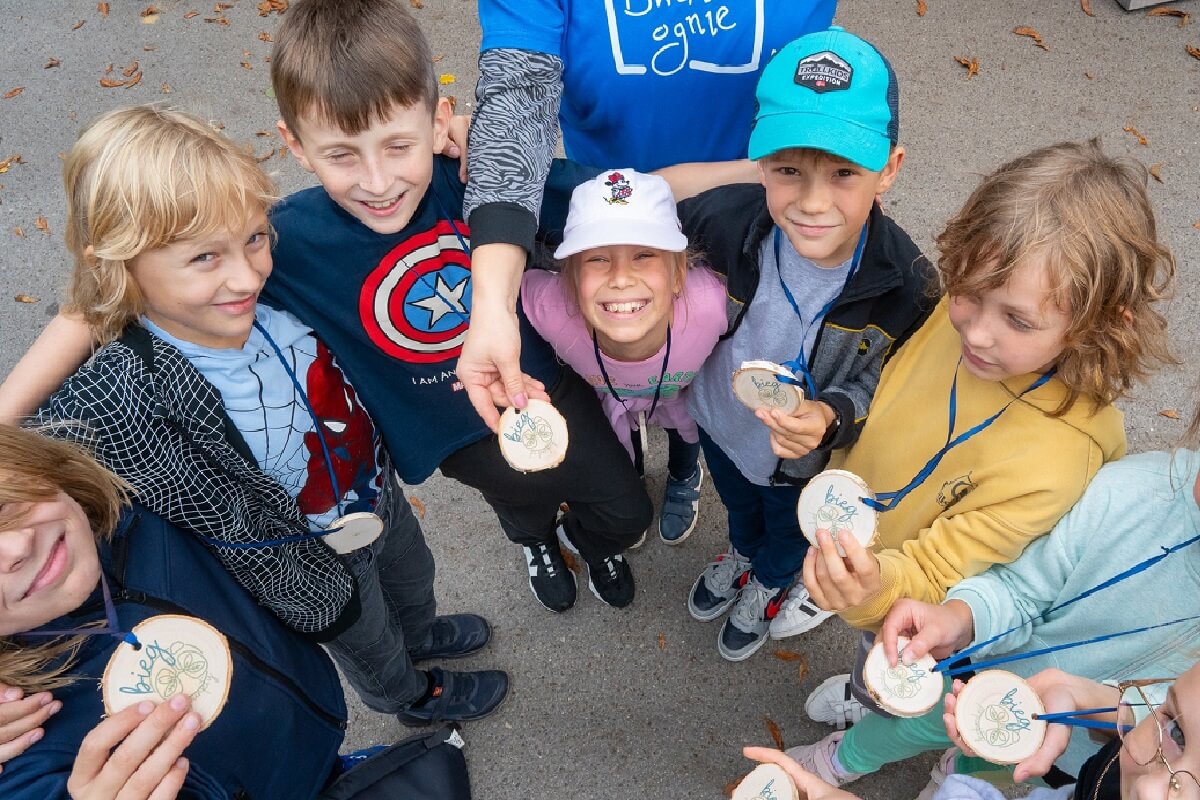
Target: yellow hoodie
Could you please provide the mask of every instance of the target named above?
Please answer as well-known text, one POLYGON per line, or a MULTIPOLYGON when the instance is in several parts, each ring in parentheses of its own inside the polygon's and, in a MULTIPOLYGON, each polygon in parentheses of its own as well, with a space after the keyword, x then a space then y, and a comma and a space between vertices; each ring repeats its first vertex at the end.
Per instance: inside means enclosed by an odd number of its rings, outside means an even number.
MULTIPOLYGON (((1092 400, 1081 397, 1063 417, 1050 417, 1068 390, 1054 378, 1013 403, 992 425, 948 452, 926 481, 911 491, 895 508, 878 515, 878 536, 873 549, 879 558, 882 584, 878 593, 859 606, 840 612, 847 623, 860 628, 877 628, 895 600, 906 597, 939 604, 953 585, 993 564, 1013 562, 1032 539, 1047 533, 1074 504, 1103 463, 1119 458, 1126 452, 1122 413, 1112 405, 1097 409, 1092 400)), ((944 297, 929 319, 884 369, 860 437, 846 456, 844 467, 862 477, 875 493, 897 491, 906 485, 946 441, 950 391, 962 342, 950 323, 944 297)), ((958 372, 955 436, 993 415, 1040 377, 1035 372, 999 382, 981 380, 962 368, 958 372)))

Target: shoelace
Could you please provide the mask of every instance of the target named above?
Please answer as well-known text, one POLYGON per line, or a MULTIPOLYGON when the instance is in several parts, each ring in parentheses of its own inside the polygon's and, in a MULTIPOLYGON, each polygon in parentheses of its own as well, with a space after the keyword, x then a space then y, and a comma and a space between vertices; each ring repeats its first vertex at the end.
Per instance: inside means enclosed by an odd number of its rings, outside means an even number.
POLYGON ((742 597, 735 607, 733 616, 736 622, 745 623, 741 627, 745 629, 756 623, 762 618, 765 609, 773 595, 773 591, 761 585, 757 580, 750 580, 742 590, 742 597))
POLYGON ((550 556, 549 546, 545 544, 539 544, 532 548, 528 548, 535 559, 540 560, 542 566, 549 577, 554 577, 557 572, 556 568, 550 556))
POLYGON ((616 564, 618 560, 623 561, 623 557, 619 555, 603 559, 603 564, 607 573, 608 580, 615 581, 618 576, 618 572, 616 564))
POLYGON ((711 575, 711 583, 718 593, 723 593, 729 590, 740 571, 740 567, 748 562, 733 551, 727 551, 718 559, 711 575))

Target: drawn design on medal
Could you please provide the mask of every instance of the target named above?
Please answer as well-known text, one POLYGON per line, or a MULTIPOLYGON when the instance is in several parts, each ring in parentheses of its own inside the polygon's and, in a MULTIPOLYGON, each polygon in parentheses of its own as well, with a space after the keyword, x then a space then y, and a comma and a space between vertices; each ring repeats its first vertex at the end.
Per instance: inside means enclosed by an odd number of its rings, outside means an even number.
POLYGON ((786 406, 788 401, 781 383, 775 380, 760 378, 751 374, 750 379, 757 390, 759 400, 765 405, 778 408, 786 406))
POLYGON ((1031 721, 1029 716, 1016 700, 1017 688, 1013 688, 1003 695, 998 702, 982 705, 976 720, 976 727, 980 734, 989 744, 999 747, 1008 747, 1018 742, 1023 732, 1031 729, 1031 721))
POLYGON ((901 662, 894 667, 886 669, 884 675, 884 689, 897 698, 904 699, 915 697, 921 690, 920 683, 927 675, 926 671, 914 665, 908 665, 901 662))
POLYGON ((823 530, 828 531, 835 543, 841 533, 853 530, 854 521, 859 509, 857 505, 846 500, 839 494, 835 493, 832 487, 827 487, 823 503, 816 508, 813 517, 813 528, 818 531, 823 530))
POLYGON ((137 671, 131 675, 135 682, 131 685, 118 687, 121 694, 152 695, 157 699, 164 700, 183 692, 195 701, 220 682, 210 672, 209 660, 202 650, 191 643, 180 641, 173 642, 166 646, 155 641, 145 645, 137 664, 137 671))
POLYGON ((532 453, 542 453, 550 449, 554 443, 553 431, 548 421, 541 417, 526 413, 520 415, 512 429, 503 434, 504 438, 515 443, 519 443, 532 453))

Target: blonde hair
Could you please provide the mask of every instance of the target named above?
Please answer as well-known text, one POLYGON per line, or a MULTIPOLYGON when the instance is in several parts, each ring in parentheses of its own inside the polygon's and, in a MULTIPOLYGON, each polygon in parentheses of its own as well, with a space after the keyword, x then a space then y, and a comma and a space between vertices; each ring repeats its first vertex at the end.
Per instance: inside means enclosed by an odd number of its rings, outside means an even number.
POLYGON ((1006 163, 984 179, 936 240, 940 255, 937 266, 943 292, 968 297, 1004 285, 1018 267, 1036 258, 1051 270, 1052 299, 1071 319, 1055 375, 1069 391, 1055 414, 1065 414, 1081 395, 1102 406, 1113 402, 1160 365, 1178 363, 1169 350, 1165 319, 1153 305, 1168 296, 1177 269, 1171 251, 1159 240, 1154 214, 1146 191, 1147 171, 1137 162, 1106 156, 1095 139, 1085 143, 1063 143, 1039 149, 1006 163))
MULTIPOLYGON (((129 486, 74 445, 8 424, 0 424, 0 536, 21 522, 22 515, 11 511, 13 505, 51 501, 62 491, 81 506, 97 539, 107 539, 116 527, 123 506, 129 501, 129 486)), ((32 692, 54 689, 72 683, 72 678, 67 673, 84 638, 58 639, 46 644, 32 646, 11 638, 0 637, 0 682, 32 692)))
POLYGON ((267 210, 274 199, 274 187, 247 150, 241 149, 205 122, 182 112, 154 106, 139 106, 110 111, 93 121, 81 134, 65 160, 64 179, 68 205, 66 242, 75 262, 68 295, 69 309, 82 315, 102 344, 117 338, 125 326, 145 311, 143 299, 127 267, 131 260, 142 253, 183 240, 229 231, 240 231, 253 214, 267 210))

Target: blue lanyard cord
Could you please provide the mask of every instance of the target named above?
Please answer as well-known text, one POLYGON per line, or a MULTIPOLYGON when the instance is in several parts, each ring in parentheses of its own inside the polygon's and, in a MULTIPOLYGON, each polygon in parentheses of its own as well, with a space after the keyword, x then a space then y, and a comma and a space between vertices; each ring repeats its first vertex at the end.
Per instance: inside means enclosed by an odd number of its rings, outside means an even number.
POLYGON ((101 589, 105 609, 106 625, 101 628, 94 627, 70 629, 33 631, 19 634, 24 637, 53 637, 79 635, 111 635, 132 646, 137 650, 141 650, 141 644, 134 633, 121 630, 109 586, 102 570, 100 576, 101 589))
MULTIPOLYGON (((936 671, 943 671, 952 663, 968 657, 1038 619, 1043 619, 1055 612, 1118 583, 1145 570, 1176 552, 1199 541, 1200 534, 1171 547, 1162 547, 1162 552, 1144 560, 1091 588, 1029 619, 1022 623, 939 661, 935 667, 936 671)), ((1069 647, 1075 645, 1064 645, 1061 647, 1069 647)))
MULTIPOLYGON (((1059 651, 1092 644, 1200 619, 1199 614, 1122 632, 1101 635, 1086 640, 1058 645, 1020 653, 1016 653, 954 668, 944 669, 945 660, 935 665, 935 670, 943 671, 950 676, 956 676, 963 673, 983 670, 1004 664, 1027 659, 1059 651)), ((959 655, 952 658, 957 659, 963 657, 959 655)))
MULTIPOLYGON (((666 335, 665 353, 658 382, 656 386, 650 410, 646 415, 647 422, 652 418, 661 397, 662 385, 667 373, 672 340, 671 335, 671 328, 668 323, 666 335)), ((593 329, 592 336, 595 355, 602 376, 611 395, 628 411, 625 401, 620 396, 611 381, 603 362, 596 333, 593 329)))
POLYGON ((954 377, 950 392, 947 442, 929 460, 906 486, 897 491, 880 493, 874 498, 861 498, 864 503, 879 512, 891 511, 912 491, 928 479, 948 452, 992 425, 1014 402, 1039 388, 1050 380, 1055 373, 1054 369, 1047 371, 993 415, 952 439, 956 421, 956 408, 957 380, 961 361, 961 357, 955 370, 954 377))
POLYGON ((803 384, 798 380, 784 376, 777 377, 780 382, 805 386, 810 401, 818 396, 818 389, 812 376, 805 353, 805 342, 812 327, 820 323, 841 297, 859 267, 867 239, 868 226, 864 225, 842 287, 817 313, 806 325, 798 304, 783 278, 782 272, 783 266, 781 256, 781 229, 775 226, 773 243, 777 275, 785 296, 801 324, 800 350, 796 358, 781 365, 802 376, 803 384))
POLYGON ((344 516, 341 492, 337 480, 331 456, 325 439, 320 421, 310 403, 308 396, 291 366, 276 343, 264 327, 255 319, 254 325, 274 351, 278 359, 286 371, 311 418, 316 436, 321 445, 322 451, 330 479, 339 516, 344 516))
MULTIPOLYGON (((445 296, 437 287, 436 276, 431 282, 430 273, 422 273, 416 281, 429 290, 437 297, 445 303, 450 313, 456 316, 462 322, 469 325, 470 321, 470 314, 469 310, 465 313, 458 310, 456 301, 445 296)), ((452 217, 448 214, 438 198, 431 193, 432 198, 442 216, 450 226, 469 260, 471 255, 471 249, 452 217)))

